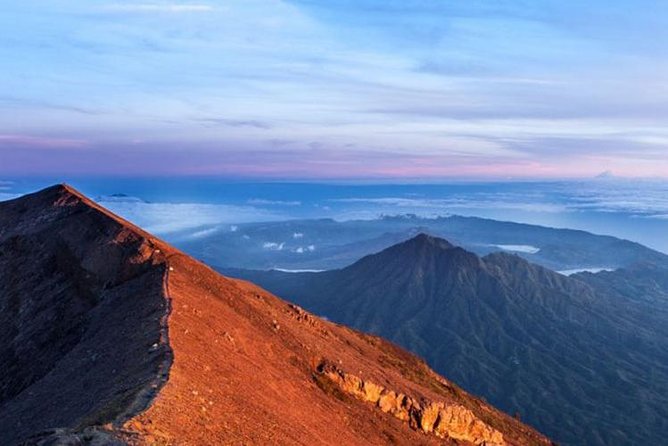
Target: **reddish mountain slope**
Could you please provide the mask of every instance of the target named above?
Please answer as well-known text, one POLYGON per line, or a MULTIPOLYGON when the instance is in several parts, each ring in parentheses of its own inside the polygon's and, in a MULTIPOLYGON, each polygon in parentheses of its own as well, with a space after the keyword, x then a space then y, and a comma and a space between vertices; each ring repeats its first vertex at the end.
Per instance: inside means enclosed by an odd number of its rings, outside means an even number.
POLYGON ((83 444, 339 444, 505 444, 512 445, 551 444, 542 435, 468 394, 430 370, 421 360, 382 340, 319 319, 249 283, 228 279, 103 209, 67 186, 59 186, 0 205, 0 444, 51 444, 55 440, 83 444))

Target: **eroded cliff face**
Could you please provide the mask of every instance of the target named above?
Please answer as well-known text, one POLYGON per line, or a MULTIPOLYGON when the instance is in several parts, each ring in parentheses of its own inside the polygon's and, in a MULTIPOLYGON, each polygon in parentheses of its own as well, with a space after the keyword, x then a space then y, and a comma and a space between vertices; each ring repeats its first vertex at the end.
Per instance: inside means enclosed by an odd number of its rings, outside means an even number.
POLYGON ((476 445, 495 446, 506 446, 502 433, 488 425, 475 416, 473 412, 460 404, 448 404, 441 402, 415 398, 360 378, 352 374, 345 372, 329 361, 323 361, 318 366, 316 372, 328 378, 342 390, 360 400, 374 404, 378 409, 408 423, 410 428, 445 439, 451 439, 467 441, 476 445))

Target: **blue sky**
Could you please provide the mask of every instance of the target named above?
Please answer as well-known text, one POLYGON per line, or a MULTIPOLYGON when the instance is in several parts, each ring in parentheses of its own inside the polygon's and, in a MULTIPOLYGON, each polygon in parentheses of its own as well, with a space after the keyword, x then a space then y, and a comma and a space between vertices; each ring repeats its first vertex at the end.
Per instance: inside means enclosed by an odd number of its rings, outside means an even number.
POLYGON ((156 174, 275 178, 543 178, 588 177, 607 170, 621 176, 668 176, 668 3, 655 1, 367 1, 296 1, 250 0, 171 2, 52 1, 4 2, 0 22, 0 175, 49 174, 137 175, 156 174))

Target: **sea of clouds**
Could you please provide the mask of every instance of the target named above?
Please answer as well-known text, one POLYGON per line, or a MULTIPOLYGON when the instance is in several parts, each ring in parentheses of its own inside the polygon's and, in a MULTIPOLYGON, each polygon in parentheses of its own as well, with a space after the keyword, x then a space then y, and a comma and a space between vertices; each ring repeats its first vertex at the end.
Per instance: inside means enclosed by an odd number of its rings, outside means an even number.
POLYGON ((254 206, 244 206, 221 204, 182 203, 150 203, 131 198, 123 202, 116 199, 108 200, 101 196, 99 203, 126 219, 150 232, 161 235, 165 235, 189 230, 193 230, 191 237, 200 238, 207 236, 219 230, 217 227, 200 229, 206 226, 215 225, 284 220, 290 218, 286 214, 254 206))

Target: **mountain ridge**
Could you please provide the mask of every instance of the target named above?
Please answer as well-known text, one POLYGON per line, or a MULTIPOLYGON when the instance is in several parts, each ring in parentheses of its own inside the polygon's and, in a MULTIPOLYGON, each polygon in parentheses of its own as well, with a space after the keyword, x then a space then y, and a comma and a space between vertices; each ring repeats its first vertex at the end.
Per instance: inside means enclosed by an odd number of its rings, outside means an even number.
POLYGON ((0 205, 0 356, 0 443, 36 445, 90 442, 94 444, 214 444, 234 442, 264 444, 461 444, 548 445, 549 439, 467 393, 429 369, 423 361, 388 342, 320 319, 245 281, 231 280, 98 206, 68 186, 58 186, 0 205))
POLYGON ((272 268, 329 270, 343 268, 366 256, 411 238, 422 231, 445 239, 480 256, 497 251, 515 252, 531 262, 559 271, 592 268, 614 269, 628 266, 638 261, 647 260, 668 264, 668 256, 634 242, 609 236, 593 234, 585 231, 492 220, 475 217, 452 216, 445 218, 405 218, 336 221, 330 220, 296 220, 268 223, 252 223, 235 225, 234 232, 221 225, 211 225, 198 228, 198 236, 194 238, 186 231, 170 236, 179 247, 218 268, 268 269, 272 268), (265 243, 285 244, 281 250, 266 249, 265 243), (202 230, 210 232, 200 236, 202 230), (294 234, 300 234, 300 238, 294 238, 294 234), (314 250, 305 250, 312 245, 314 250))

